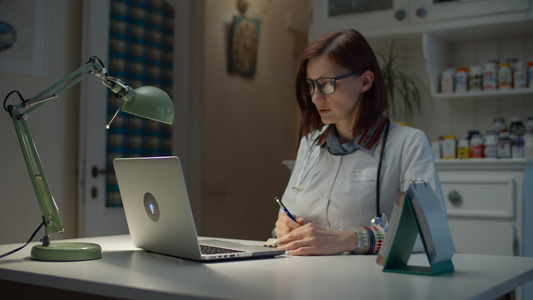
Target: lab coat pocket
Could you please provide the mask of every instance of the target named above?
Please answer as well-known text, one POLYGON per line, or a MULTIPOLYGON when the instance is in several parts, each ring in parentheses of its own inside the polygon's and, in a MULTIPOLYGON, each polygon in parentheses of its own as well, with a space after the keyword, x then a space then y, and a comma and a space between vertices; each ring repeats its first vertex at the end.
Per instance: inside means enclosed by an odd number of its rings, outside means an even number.
POLYGON ((353 170, 351 174, 351 183, 352 193, 356 195, 361 200, 366 200, 375 193, 376 181, 376 175, 377 173, 376 168, 368 168, 362 169, 353 170))
POLYGON ((376 168, 365 168, 367 169, 354 170, 352 171, 351 176, 351 181, 354 182, 363 182, 371 180, 375 181, 376 179, 377 172, 376 168))

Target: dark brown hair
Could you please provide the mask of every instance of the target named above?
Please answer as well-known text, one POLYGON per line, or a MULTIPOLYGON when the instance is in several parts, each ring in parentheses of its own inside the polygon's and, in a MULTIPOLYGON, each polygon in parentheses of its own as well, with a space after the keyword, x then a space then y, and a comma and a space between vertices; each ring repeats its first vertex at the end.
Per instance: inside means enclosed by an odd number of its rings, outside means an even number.
POLYGON ((312 96, 306 95, 301 88, 300 81, 306 78, 308 61, 313 58, 324 55, 336 64, 354 71, 363 71, 370 70, 374 75, 374 81, 372 87, 362 94, 361 98, 357 104, 357 115, 353 127, 354 135, 360 134, 364 130, 368 128, 381 116, 388 106, 388 98, 382 73, 374 53, 367 41, 357 30, 338 30, 326 34, 309 44, 304 51, 297 75, 296 80, 296 94, 297 100, 301 113, 301 119, 299 133, 300 139, 310 133, 323 127, 323 124, 320 116, 312 101, 312 96))

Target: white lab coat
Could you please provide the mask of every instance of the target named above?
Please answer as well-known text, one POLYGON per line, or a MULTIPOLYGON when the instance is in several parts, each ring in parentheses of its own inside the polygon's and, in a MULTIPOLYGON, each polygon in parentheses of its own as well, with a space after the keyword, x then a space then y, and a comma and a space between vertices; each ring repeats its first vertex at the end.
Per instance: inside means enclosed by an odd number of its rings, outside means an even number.
MULTIPOLYGON (((317 132, 302 139, 293 171, 282 200, 290 212, 304 218, 305 222, 311 222, 330 229, 339 230, 345 230, 353 227, 370 226, 371 219, 376 215, 376 180, 377 170, 383 139, 383 132, 379 140, 372 150, 361 149, 343 156, 334 156, 325 148, 316 162, 312 163, 321 147, 312 145, 319 133, 317 132), (298 189, 294 188, 309 151, 313 151, 301 177, 305 177, 298 189)), ((433 155, 425 134, 420 130, 405 126, 401 126, 391 122, 381 169, 380 196, 381 211, 390 218, 394 204, 400 189, 404 189, 408 186, 408 182, 401 182, 405 179, 422 179, 431 186, 444 209, 443 196, 433 155)))

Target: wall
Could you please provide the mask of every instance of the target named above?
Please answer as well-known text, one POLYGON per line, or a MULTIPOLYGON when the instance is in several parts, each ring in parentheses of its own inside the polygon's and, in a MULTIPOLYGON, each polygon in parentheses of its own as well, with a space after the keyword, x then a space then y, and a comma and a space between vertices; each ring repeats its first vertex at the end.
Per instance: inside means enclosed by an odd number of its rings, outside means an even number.
MULTIPOLYGON (((282 195, 290 174, 280 161, 291 157, 295 149, 296 107, 293 95, 294 74, 299 52, 305 45, 309 11, 307 0, 265 1, 250 1, 268 4, 265 11, 259 13, 250 8, 246 15, 261 20, 257 71, 253 79, 227 73, 227 56, 229 29, 233 16, 238 14, 235 0, 207 0, 193 2, 193 25, 191 29, 192 60, 190 101, 191 113, 189 122, 193 127, 187 141, 198 146, 196 152, 187 154, 191 159, 187 164, 191 180, 193 208, 201 210, 195 212, 200 234, 206 235, 265 239, 274 225, 278 208, 273 200, 274 196, 282 195), (286 21, 287 14, 291 17, 290 22, 286 21)), ((28 122, 45 168, 48 180, 58 205, 63 225, 67 230, 63 235, 55 235, 54 239, 75 237, 77 183, 79 86, 75 86, 33 114, 28 122)), ((46 51, 45 75, 21 75, 8 70, 0 70, 0 94, 5 95, 12 90, 20 90, 25 98, 29 98, 79 67, 85 60, 80 56, 81 16, 81 1, 48 0, 46 11, 41 12, 47 17, 47 48, 35 51, 46 51)), ((40 214, 11 120, 6 113, 0 119, 0 132, 4 138, 0 150, 0 191, 0 225, 5 229, 0 231, 0 244, 25 242, 39 223, 40 214)), ((19 33, 28 31, 19 26, 19 33)), ((18 100, 10 97, 10 103, 18 100)), ((16 45, 10 51, 17 51, 16 45)))
POLYGON ((301 33, 287 27, 286 18, 287 14, 307 25, 309 12, 307 0, 264 1, 269 5, 263 13, 256 13, 252 5, 262 1, 252 1, 245 16, 260 19, 258 59, 256 72, 254 78, 245 78, 227 72, 227 63, 229 30, 233 17, 237 15, 236 0, 206 0, 204 8, 203 53, 203 137, 202 230, 202 235, 262 239, 266 239, 274 226, 278 209, 273 197, 283 195, 290 173, 280 162, 291 157, 295 149, 296 108, 293 89, 296 67, 294 51, 301 48, 301 33))
MULTIPOLYGON (((58 98, 33 113, 27 121, 37 147, 53 194, 58 205, 61 209, 60 214, 63 225, 67 230, 63 235, 57 235, 56 239, 74 237, 76 230, 76 176, 78 145, 78 103, 79 87, 73 87, 58 98)), ((80 48, 80 31, 81 1, 49 0, 45 11, 41 12, 47 19, 46 47, 42 49, 38 48, 32 51, 44 51, 46 60, 44 75, 28 75, 18 74, 12 70, 0 69, 0 94, 3 99, 11 90, 19 90, 25 98, 30 98, 79 67, 83 62, 79 54, 80 48)), ((3 111, 0 117, 0 135, 2 139, 0 150, 0 221, 0 244, 25 242, 40 223, 41 216, 12 122, 7 113, 3 111)), ((1 2, 0 7, 0 19, 5 20, 3 16, 10 13, 5 9, 7 2, 1 2)), ((9 51, 21 51, 20 44, 15 44, 11 49, 0 53, 0 57, 7 55, 9 51)), ((32 30, 23 24, 18 30, 20 40, 24 33, 32 30)), ((18 97, 9 97, 8 103, 13 104, 19 102, 18 97)))

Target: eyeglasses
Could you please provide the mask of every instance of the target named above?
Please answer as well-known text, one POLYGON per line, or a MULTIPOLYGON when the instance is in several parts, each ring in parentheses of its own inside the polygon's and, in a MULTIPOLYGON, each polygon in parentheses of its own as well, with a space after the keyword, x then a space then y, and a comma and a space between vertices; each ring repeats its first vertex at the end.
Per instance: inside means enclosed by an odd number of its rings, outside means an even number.
POLYGON ((299 82, 304 93, 311 96, 315 93, 315 84, 322 95, 329 95, 335 92, 335 84, 336 80, 338 80, 349 77, 355 75, 361 74, 364 71, 356 71, 347 74, 336 77, 327 77, 319 78, 315 80, 311 79, 303 79, 299 82))

